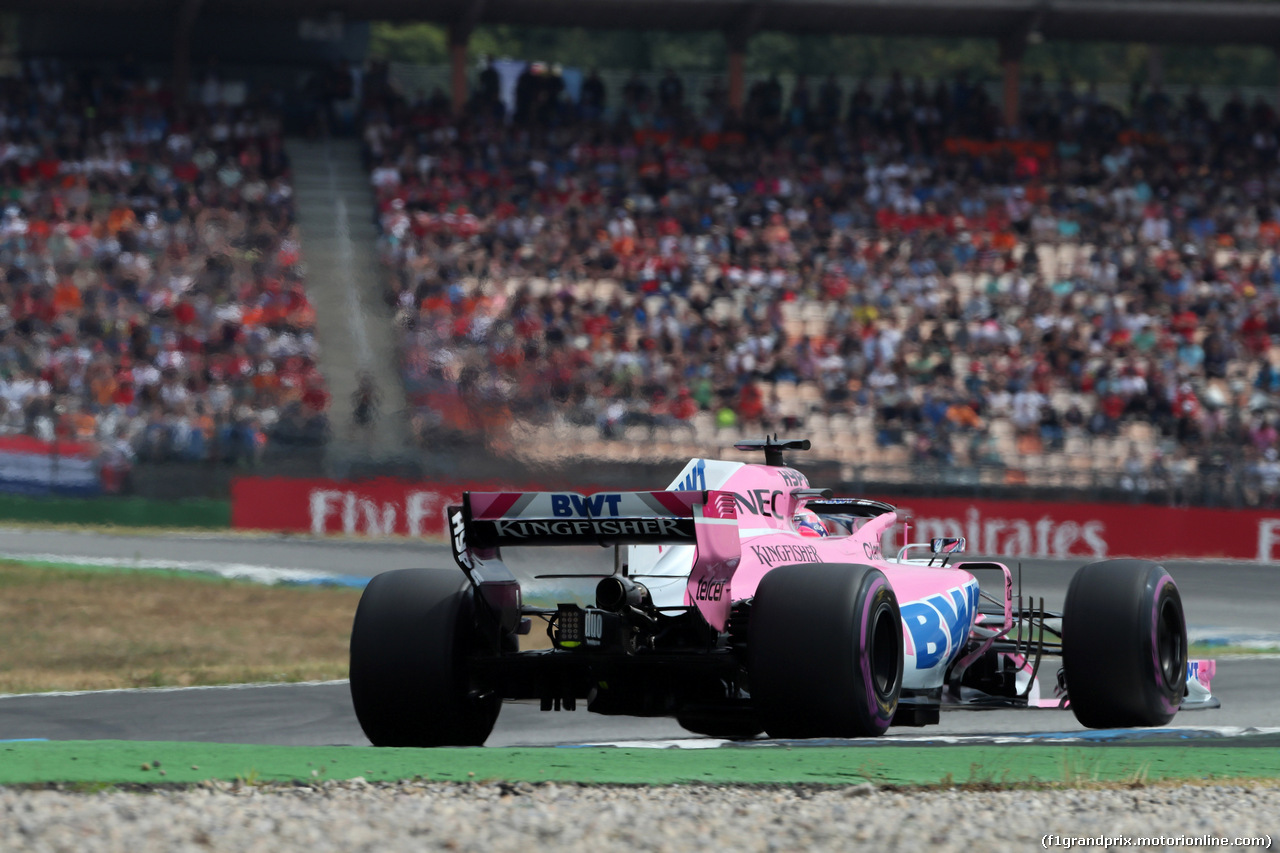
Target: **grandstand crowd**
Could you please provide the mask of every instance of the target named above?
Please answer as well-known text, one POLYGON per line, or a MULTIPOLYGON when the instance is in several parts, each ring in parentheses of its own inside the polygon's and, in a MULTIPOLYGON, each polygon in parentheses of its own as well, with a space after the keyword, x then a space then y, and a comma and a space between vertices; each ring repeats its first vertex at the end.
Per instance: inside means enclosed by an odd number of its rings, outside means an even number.
MULTIPOLYGON (((1280 299, 1280 123, 1271 105, 1234 98, 1214 111, 1194 91, 1176 100, 1147 90, 1122 111, 1081 86, 1026 86, 1019 125, 1007 129, 984 87, 959 78, 843 87, 835 80, 754 83, 741 116, 728 111, 722 86, 692 93, 676 75, 632 79, 614 93, 593 73, 571 94, 556 70, 532 63, 521 74, 508 104, 492 67, 480 72, 462 116, 441 96, 399 92, 376 63, 361 77, 363 136, 415 431, 426 446, 442 428, 504 432, 514 423, 548 425, 584 452, 611 455, 640 444, 691 453, 751 431, 804 433, 831 459, 877 470, 985 471, 1005 482, 1108 483, 1183 500, 1210 481, 1237 492, 1218 501, 1280 502, 1280 299)), ((113 75, 33 61, 0 86, 0 433, 97 448, 108 472, 125 472, 134 460, 253 464, 269 445, 319 444, 327 437, 329 396, 319 371, 279 116, 265 100, 210 81, 185 100, 122 67, 113 75)))
POLYGON ((880 91, 798 80, 786 98, 776 78, 754 84, 741 117, 726 111, 722 89, 688 93, 673 74, 651 87, 638 78, 612 93, 591 74, 573 102, 553 70, 531 63, 504 104, 490 69, 481 74, 464 116, 452 117, 444 97, 397 92, 378 67, 365 78, 364 143, 402 337, 402 369, 423 437, 449 422, 483 426, 509 419, 567 425, 584 444, 606 453, 611 440, 628 435, 689 445, 746 431, 804 431, 842 461, 872 466, 989 466, 1011 483, 1048 468, 1063 482, 1099 476, 1137 493, 1160 486, 1178 501, 1211 472, 1230 469, 1245 502, 1275 503, 1280 492, 1275 396, 1280 390, 1280 255, 1279 125, 1272 105, 1233 98, 1215 112, 1193 91, 1177 102, 1156 90, 1138 94, 1127 112, 1101 101, 1092 90, 1028 84, 1018 126, 1007 129, 984 88, 961 77, 931 85, 894 78, 880 91))
POLYGON ((281 123, 266 103, 228 95, 229 88, 210 77, 194 99, 179 101, 168 89, 144 82, 127 63, 114 74, 75 71, 54 62, 31 61, 16 78, 0 79, 0 434, 24 434, 55 446, 59 441, 100 451, 110 488, 121 488, 134 460, 179 460, 253 464, 268 442, 312 443, 324 440, 328 392, 317 369, 313 310, 304 291, 281 123))

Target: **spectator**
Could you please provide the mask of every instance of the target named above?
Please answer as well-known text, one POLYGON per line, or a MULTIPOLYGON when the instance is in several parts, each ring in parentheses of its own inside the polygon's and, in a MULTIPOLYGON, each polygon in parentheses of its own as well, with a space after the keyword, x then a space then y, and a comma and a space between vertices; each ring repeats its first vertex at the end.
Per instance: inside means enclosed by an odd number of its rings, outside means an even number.
POLYGON ((643 114, 648 112, 650 92, 649 86, 634 72, 624 85, 622 92, 623 102, 627 110, 634 114, 643 114))
POLYGON ((476 96, 478 100, 481 114, 493 115, 495 109, 501 105, 501 85, 500 76, 491 56, 486 55, 483 60, 483 67, 478 75, 476 96))
POLYGON ((1268 508, 1275 508, 1280 497, 1280 461, 1276 447, 1268 447, 1263 453, 1261 460, 1256 465, 1255 470, 1259 486, 1259 498, 1262 505, 1268 508))
MULTIPOLYGON (((624 90, 626 122, 558 123, 552 136, 470 118, 442 136, 419 130, 427 118, 407 103, 368 113, 371 163, 389 155, 400 176, 377 190, 400 319, 406 379, 418 405, 438 410, 442 398, 494 399, 523 418, 598 416, 620 402, 625 417, 652 414, 655 389, 689 385, 691 399, 717 422, 725 407, 744 424, 747 387, 757 386, 766 412, 782 382, 816 394, 804 403, 825 413, 868 416, 886 449, 924 431, 929 458, 947 458, 955 429, 992 430, 959 454, 963 462, 997 457, 1009 422, 1031 452, 1056 453, 1089 441, 1114 448, 1091 456, 1090 466, 1120 476, 1125 453, 1113 449, 1139 426, 1155 428, 1136 445, 1143 460, 1180 442, 1191 460, 1211 448, 1246 444, 1249 406, 1268 405, 1280 386, 1264 357, 1280 327, 1280 266, 1261 253, 1280 236, 1274 164, 1245 143, 1182 132, 1190 121, 1250 123, 1266 136, 1276 121, 1267 109, 1189 119, 1202 108, 1148 99, 1131 120, 1090 93, 1036 86, 1014 139, 999 137, 1000 118, 982 88, 964 76, 930 85, 894 78, 882 92, 860 84, 849 96, 849 116, 822 134, 782 113, 781 84, 759 80, 743 120, 727 127, 713 110, 654 116, 646 83, 636 74, 624 90), (1185 156, 1211 164, 1204 180, 1179 177, 1185 156), (1148 121, 1166 123, 1167 144, 1132 135, 1148 121), (1233 157, 1254 177, 1238 188, 1224 179, 1233 157), (459 378, 484 367, 495 376, 465 387, 459 378), (403 161, 408 150, 430 161, 422 170, 403 161)), ((830 79, 809 106, 807 86, 797 86, 788 104, 835 116, 843 93, 830 79)))
POLYGON ((682 82, 672 69, 668 68, 664 76, 658 85, 657 91, 659 106, 664 113, 671 116, 678 115, 683 107, 684 87, 682 82))
POLYGON ((592 69, 582 84, 579 100, 579 104, 583 119, 588 122, 592 122, 602 119, 607 105, 607 93, 605 85, 596 69, 592 69))
POLYGON ((301 285, 287 161, 280 144, 281 120, 261 103, 225 104, 222 75, 212 62, 200 88, 199 102, 180 112, 169 105, 167 92, 142 86, 108 86, 92 74, 70 74, 48 68, 0 83, 0 96, 13 112, 0 143, 0 168, 13 191, 0 218, 0 429, 48 439, 60 438, 98 446, 107 489, 127 489, 132 461, 209 460, 219 456, 213 423, 238 401, 263 432, 250 457, 260 457, 266 434, 303 380, 322 387, 315 363, 314 315, 301 285), (68 118, 92 113, 92 123, 68 118))
POLYGON ((366 433, 371 430, 379 415, 380 395, 372 375, 367 372, 362 372, 359 378, 357 388, 352 395, 352 423, 356 429, 366 433))

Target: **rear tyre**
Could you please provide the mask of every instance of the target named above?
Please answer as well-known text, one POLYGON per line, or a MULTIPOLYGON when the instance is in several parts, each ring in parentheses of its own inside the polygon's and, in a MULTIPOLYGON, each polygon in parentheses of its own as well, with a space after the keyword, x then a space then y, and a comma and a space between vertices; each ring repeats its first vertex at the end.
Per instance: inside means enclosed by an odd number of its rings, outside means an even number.
POLYGON ((1093 729, 1164 725, 1172 719, 1184 698, 1187 664, 1187 641, 1183 605, 1175 582, 1160 564, 1141 560, 1111 560, 1086 565, 1075 574, 1069 586, 1063 612, 1063 663, 1070 706, 1080 724, 1093 729))
POLYGON ((365 589, 355 615, 350 646, 350 688, 356 715, 366 736, 376 746, 424 747, 482 745, 493 729, 500 707, 500 698, 494 690, 484 694, 472 683, 471 662, 477 633, 473 592, 467 580, 457 571, 433 569, 404 569, 376 575, 365 589))
POLYGON ((896 595, 882 572, 866 565, 834 564, 802 564, 778 567, 763 576, 754 599, 748 631, 748 655, 752 697, 764 729, 772 738, 877 737, 888 728, 897 709, 903 670, 903 629, 896 595))

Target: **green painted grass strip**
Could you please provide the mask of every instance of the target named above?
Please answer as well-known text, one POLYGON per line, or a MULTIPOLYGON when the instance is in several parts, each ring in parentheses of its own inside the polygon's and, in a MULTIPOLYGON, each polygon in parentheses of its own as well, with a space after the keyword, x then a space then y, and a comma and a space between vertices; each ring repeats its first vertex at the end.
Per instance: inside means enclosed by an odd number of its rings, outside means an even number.
POLYGON ((167 527, 189 529, 225 529, 230 527, 230 502, 226 500, 192 499, 165 501, 131 497, 71 498, 50 497, 46 498, 0 495, 0 521, 54 523, 80 525, 114 525, 124 527, 167 527))
POLYGON ((1280 750, 1249 747, 1245 738, 1237 746, 1080 748, 1059 746, 801 747, 687 749, 575 748, 378 749, 370 747, 315 747, 128 741, 62 741, 0 744, 0 784, 83 783, 188 783, 213 779, 270 782, 338 780, 360 776, 370 781, 420 777, 438 781, 550 781, 622 784, 853 784, 868 782, 883 785, 1074 783, 1243 778, 1280 779, 1280 750))

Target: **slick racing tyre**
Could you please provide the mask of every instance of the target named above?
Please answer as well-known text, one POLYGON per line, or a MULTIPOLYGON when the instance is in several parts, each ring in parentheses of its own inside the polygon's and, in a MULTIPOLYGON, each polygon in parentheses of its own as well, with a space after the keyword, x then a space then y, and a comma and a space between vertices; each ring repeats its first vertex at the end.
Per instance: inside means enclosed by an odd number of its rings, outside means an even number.
POLYGON ((1177 586, 1166 570, 1157 563, 1140 560, 1111 560, 1086 565, 1075 574, 1069 586, 1063 610, 1063 663, 1070 705, 1079 723, 1091 729, 1165 725, 1173 718, 1184 697, 1187 668, 1187 640, 1183 607, 1177 586))
POLYGON ((800 564, 775 568, 761 579, 752 607, 747 637, 751 696, 765 731, 774 738, 851 737, 879 736, 887 729, 897 709, 903 673, 903 629, 896 595, 881 571, 864 565, 836 564, 800 564))
POLYGON ((366 736, 375 746, 409 746, 416 747, 482 745, 493 729, 501 704, 496 692, 483 693, 472 683, 470 663, 476 636, 475 610, 472 590, 466 578, 456 570, 408 569, 376 574, 364 591, 355 615, 350 646, 350 688, 356 715, 366 736))

